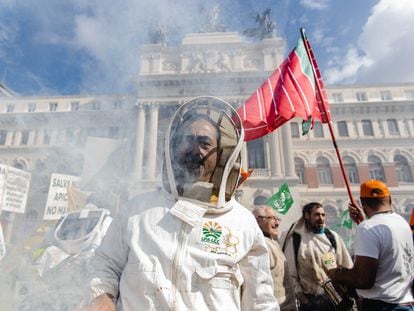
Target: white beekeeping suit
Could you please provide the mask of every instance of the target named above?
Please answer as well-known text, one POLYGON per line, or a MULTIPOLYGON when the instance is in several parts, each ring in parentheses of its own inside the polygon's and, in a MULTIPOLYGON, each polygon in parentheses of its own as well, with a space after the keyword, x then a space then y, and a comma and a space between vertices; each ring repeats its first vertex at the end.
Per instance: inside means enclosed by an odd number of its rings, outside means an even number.
POLYGON ((126 311, 139 310, 280 310, 273 293, 272 282, 269 270, 269 260, 263 235, 251 213, 237 202, 233 196, 240 173, 240 156, 244 134, 238 116, 230 105, 218 99, 210 97, 199 97, 181 106, 174 115, 166 136, 163 189, 141 195, 131 200, 114 220, 96 254, 93 265, 95 269, 91 283, 93 295, 97 300, 108 297, 113 299, 117 309, 126 311), (215 139, 211 152, 202 158, 198 156, 198 148, 204 146, 211 130, 215 139), (202 176, 210 156, 215 156, 214 169, 208 180, 200 181, 197 176, 202 176), (195 150, 182 151, 183 147, 193 145, 195 150))

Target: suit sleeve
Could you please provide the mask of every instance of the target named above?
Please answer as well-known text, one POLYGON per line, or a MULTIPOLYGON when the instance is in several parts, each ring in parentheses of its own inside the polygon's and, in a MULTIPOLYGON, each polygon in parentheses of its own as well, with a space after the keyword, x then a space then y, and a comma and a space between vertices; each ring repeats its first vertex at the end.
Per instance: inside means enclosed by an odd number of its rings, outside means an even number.
POLYGON ((279 305, 273 293, 273 283, 269 266, 269 255, 266 247, 266 243, 264 237, 261 232, 256 231, 253 246, 250 250, 239 263, 244 280, 242 287, 241 300, 241 310, 280 310, 279 305))
POLYGON ((129 249, 125 240, 128 230, 127 221, 128 217, 121 212, 114 220, 111 224, 102 242, 96 251, 95 255, 92 262, 92 271, 90 281, 90 286, 93 299, 103 294, 109 294, 116 298, 118 297, 119 291, 119 283, 121 275, 127 260, 129 249))

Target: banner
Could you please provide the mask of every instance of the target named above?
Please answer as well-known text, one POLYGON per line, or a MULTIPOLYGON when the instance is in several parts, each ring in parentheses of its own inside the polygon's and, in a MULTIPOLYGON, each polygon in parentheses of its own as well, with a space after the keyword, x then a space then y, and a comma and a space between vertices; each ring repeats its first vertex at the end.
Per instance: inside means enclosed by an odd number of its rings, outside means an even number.
POLYGON ((1 206, 1 210, 6 211, 20 213, 25 213, 31 177, 30 173, 13 167, 0 164, 0 190, 1 206))
POLYGON ((293 198, 292 197, 288 186, 286 182, 280 186, 279 191, 270 198, 267 200, 266 204, 272 207, 275 211, 284 215, 286 214, 294 202, 293 198))
POLYGON ((76 176, 66 175, 53 173, 51 177, 47 201, 43 219, 46 220, 55 220, 60 218, 68 213, 68 187, 75 186, 75 188, 80 181, 80 177, 76 176))

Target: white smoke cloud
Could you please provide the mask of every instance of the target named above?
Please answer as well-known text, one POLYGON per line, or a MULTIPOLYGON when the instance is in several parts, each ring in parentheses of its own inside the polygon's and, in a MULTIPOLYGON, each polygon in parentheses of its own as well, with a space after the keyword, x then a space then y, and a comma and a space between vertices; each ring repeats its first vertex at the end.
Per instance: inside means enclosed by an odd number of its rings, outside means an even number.
POLYGON ((376 82, 407 82, 414 81, 414 57, 414 33, 412 30, 412 20, 414 17, 414 1, 408 0, 395 1, 391 0, 382 0, 372 8, 372 13, 367 20, 359 37, 357 45, 351 46, 347 50, 346 55, 333 60, 325 72, 325 77, 328 83, 340 83, 349 82, 353 83, 376 82))
POLYGON ((301 0, 300 3, 303 6, 310 9, 319 10, 323 10, 329 7, 329 0, 301 0))

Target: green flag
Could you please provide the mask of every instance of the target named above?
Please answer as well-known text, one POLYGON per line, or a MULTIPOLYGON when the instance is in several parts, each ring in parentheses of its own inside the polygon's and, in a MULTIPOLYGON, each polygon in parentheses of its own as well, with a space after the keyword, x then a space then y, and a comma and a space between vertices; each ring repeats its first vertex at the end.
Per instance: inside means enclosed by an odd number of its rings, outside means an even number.
POLYGON ((340 219, 340 226, 343 227, 350 229, 352 229, 352 221, 350 217, 349 212, 348 210, 344 210, 341 214, 340 219))
POLYGON ((272 207, 275 211, 284 215, 285 215, 294 202, 289 190, 287 183, 285 183, 280 186, 279 191, 270 198, 267 200, 266 204, 272 207))
POLYGON ((309 120, 307 120, 302 122, 302 135, 304 135, 308 134, 309 131, 312 126, 312 118, 311 117, 307 119, 309 120))

